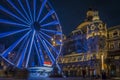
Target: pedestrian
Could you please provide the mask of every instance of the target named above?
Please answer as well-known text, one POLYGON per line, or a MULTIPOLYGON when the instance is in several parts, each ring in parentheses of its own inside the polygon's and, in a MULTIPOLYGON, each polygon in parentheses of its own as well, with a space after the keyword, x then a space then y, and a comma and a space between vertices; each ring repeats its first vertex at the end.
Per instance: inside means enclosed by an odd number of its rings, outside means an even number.
POLYGON ((106 74, 104 70, 102 73, 102 78, 103 80, 106 79, 106 74))
POLYGON ((86 75, 86 72, 83 68, 82 73, 84 79, 86 75))
POLYGON ((96 78, 96 69, 94 69, 94 78, 96 78))

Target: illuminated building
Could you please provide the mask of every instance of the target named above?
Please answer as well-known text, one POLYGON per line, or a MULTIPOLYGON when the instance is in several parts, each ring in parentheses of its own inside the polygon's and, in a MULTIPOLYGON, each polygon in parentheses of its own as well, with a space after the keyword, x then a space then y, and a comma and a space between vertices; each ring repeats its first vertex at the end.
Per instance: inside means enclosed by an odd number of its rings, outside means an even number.
POLYGON ((114 76, 120 76, 120 25, 116 26, 115 26, 108 29, 108 34, 107 45, 108 51, 107 49, 108 53, 108 56, 106 62, 107 62, 109 75, 114 76))
MULTIPOLYGON (((85 70, 86 72, 86 76, 91 76, 95 73, 93 72, 96 71, 96 75, 101 75, 101 72, 104 71, 108 74, 110 73, 110 70, 108 70, 108 56, 109 58, 113 58, 113 55, 112 57, 110 56, 110 52, 107 46, 109 43, 107 42, 110 42, 108 36, 109 32, 111 29, 112 28, 107 29, 106 23, 105 23, 101 20, 100 19, 99 14, 98 16, 98 11, 97 11, 90 9, 87 11, 87 15, 85 20, 73 31, 71 33, 63 42, 63 47, 62 54, 63 52, 62 60, 60 56, 59 63, 61 66, 63 71, 66 76, 82 76, 82 71, 85 70)), ((119 56, 115 56, 114 59, 116 59, 116 58, 120 60, 120 54, 119 56)), ((120 35, 120 29, 116 31, 118 31, 119 33, 120 35)), ((120 41, 119 39, 119 44, 118 44, 120 47, 120 41)), ((116 29, 118 28, 113 27, 116 29)), ((120 48, 118 49, 119 50, 120 50, 120 48)), ((115 32, 114 34, 116 34, 115 32)), ((118 52, 119 55, 119 51, 118 52)), ((118 72, 120 72, 119 70, 118 72)))

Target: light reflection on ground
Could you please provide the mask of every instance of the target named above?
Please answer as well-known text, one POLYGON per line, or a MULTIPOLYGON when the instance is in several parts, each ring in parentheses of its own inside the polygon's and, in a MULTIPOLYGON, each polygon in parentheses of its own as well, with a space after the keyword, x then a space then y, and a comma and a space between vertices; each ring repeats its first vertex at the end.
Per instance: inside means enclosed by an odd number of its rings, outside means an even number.
MULTIPOLYGON (((68 78, 35 78, 23 79, 11 78, 0 78, 0 80, 103 80, 101 79, 86 78, 76 77, 70 77, 68 78)), ((116 78, 108 79, 103 79, 106 80, 120 80, 120 77, 114 77, 116 78)))
POLYGON ((0 80, 91 80, 89 79, 77 78, 35 78, 23 79, 10 78, 0 78, 0 80))

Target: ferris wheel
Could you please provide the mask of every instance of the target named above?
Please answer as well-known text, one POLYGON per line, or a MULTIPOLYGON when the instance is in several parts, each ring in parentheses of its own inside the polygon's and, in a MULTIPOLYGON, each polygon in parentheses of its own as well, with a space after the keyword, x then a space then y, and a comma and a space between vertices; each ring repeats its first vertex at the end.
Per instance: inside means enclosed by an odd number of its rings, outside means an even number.
POLYGON ((20 68, 27 68, 37 66, 44 66, 44 63, 47 62, 51 63, 52 66, 56 61, 60 53, 62 46, 62 31, 61 26, 55 11, 52 7, 48 0, 1 0, 0 3, 0 43, 6 44, 5 45, 5 50, 1 52, 0 51, 0 56, 6 61, 12 65, 17 67, 20 68))

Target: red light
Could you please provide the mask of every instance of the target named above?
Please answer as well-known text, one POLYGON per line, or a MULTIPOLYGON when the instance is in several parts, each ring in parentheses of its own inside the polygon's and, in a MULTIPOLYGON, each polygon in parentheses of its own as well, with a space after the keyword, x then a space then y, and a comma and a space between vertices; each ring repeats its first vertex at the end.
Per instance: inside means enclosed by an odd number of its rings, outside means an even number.
POLYGON ((53 63, 45 61, 44 64, 51 65, 53 63))

